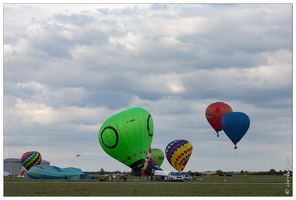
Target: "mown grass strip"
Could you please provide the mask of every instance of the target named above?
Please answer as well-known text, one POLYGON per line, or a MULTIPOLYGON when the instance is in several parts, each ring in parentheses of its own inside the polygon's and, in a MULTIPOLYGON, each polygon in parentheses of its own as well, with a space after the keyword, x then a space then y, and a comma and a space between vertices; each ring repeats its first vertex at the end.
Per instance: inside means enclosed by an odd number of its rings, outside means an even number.
POLYGON ((289 189, 285 183, 285 177, 279 177, 271 176, 259 177, 253 176, 221 177, 215 176, 217 177, 203 177, 203 181, 192 181, 168 183, 169 182, 156 182, 144 181, 138 178, 130 179, 126 182, 100 182, 96 180, 88 181, 66 181, 44 180, 29 180, 17 178, 4 178, 4 196, 292 196, 292 182, 289 189), (289 194, 286 194, 287 189, 289 190, 289 194))

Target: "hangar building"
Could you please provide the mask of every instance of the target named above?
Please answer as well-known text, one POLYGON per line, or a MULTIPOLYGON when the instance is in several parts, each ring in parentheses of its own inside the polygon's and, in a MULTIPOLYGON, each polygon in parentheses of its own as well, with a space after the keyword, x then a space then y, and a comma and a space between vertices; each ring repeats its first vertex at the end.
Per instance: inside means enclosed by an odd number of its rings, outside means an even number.
MULTIPOLYGON (((17 158, 6 158, 8 159, 4 159, 4 171, 6 171, 10 173, 12 175, 19 175, 22 167, 23 166, 21 162, 21 159, 17 158)), ((45 165, 50 166, 50 162, 45 160, 42 160, 40 164, 41 165, 45 165)))

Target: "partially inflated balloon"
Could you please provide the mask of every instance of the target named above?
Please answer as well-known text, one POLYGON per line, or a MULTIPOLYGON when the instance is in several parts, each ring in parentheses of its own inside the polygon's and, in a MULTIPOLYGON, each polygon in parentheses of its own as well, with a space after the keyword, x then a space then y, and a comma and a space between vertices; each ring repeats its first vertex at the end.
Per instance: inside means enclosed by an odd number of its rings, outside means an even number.
POLYGON ((42 158, 41 154, 37 151, 30 151, 25 153, 24 153, 21 158, 21 161, 24 167, 28 170, 30 170, 33 166, 38 165, 41 163, 42 158))
POLYGON ((181 139, 180 139, 172 141, 168 144, 165 151, 166 157, 169 163, 179 172, 183 171, 192 153, 193 147, 191 143, 189 141, 181 139))
POLYGON ((140 170, 142 171, 137 170, 137 171, 132 169, 131 171, 131 175, 137 176, 144 175, 151 175, 152 170, 162 170, 156 163, 153 159, 150 158, 150 159, 147 166, 145 170, 140 170))
POLYGON ((152 150, 151 157, 156 163, 158 166, 161 166, 164 160, 164 154, 162 150, 157 148, 153 148, 152 150))
POLYGON ((217 137, 219 137, 219 131, 222 131, 222 128, 220 124, 220 121, 223 115, 227 113, 232 112, 232 108, 227 104, 223 102, 216 102, 211 104, 206 108, 205 115, 207 120, 212 127, 217 133, 217 137))
POLYGON ((153 120, 149 112, 142 108, 138 107, 134 107, 121 112, 114 115, 109 118, 104 122, 100 128, 98 136, 99 143, 105 152, 112 157, 117 160, 129 167, 139 172, 144 165, 145 159, 152 141, 154 132, 154 125, 153 120))
POLYGON ((139 173, 139 171, 132 170, 131 174, 136 175, 134 176, 145 175, 151 175, 152 170, 162 170, 152 158, 151 156, 152 150, 150 146, 148 153, 147 153, 144 165, 139 173))
POLYGON ((242 138, 246 133, 248 131, 250 124, 250 120, 248 116, 245 113, 241 112, 232 112, 224 115, 221 119, 221 125, 223 129, 223 130, 236 147, 233 148, 237 149, 237 147, 236 145, 242 138))
POLYGON ((152 158, 149 160, 149 161, 148 165, 146 169, 145 174, 150 175, 151 175, 152 170, 155 170, 153 171, 158 170, 162 170, 156 163, 152 158))
POLYGON ((150 162, 152 150, 151 147, 150 147, 146 156, 145 163, 144 161, 144 165, 141 169, 141 174, 145 174, 145 172, 148 166, 149 160, 150 162))

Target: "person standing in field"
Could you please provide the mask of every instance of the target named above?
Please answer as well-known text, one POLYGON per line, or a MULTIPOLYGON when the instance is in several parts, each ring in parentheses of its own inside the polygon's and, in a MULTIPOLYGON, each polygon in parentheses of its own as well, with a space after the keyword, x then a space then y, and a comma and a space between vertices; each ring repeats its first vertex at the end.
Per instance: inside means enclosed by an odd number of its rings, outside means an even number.
POLYGON ((155 170, 153 168, 151 171, 151 181, 153 181, 154 173, 155 170))

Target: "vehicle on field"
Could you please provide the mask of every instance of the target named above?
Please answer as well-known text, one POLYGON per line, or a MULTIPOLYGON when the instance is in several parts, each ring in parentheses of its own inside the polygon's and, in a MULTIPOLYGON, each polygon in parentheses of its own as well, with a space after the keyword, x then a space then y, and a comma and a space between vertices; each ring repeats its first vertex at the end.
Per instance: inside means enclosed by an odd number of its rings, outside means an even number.
POLYGON ((157 181, 167 181, 168 177, 168 175, 170 172, 171 171, 156 170, 155 169, 154 176, 154 180, 157 181))
POLYGON ((127 176, 129 175, 125 174, 120 174, 120 180, 127 181, 127 176))
POLYGON ((177 172, 170 172, 168 175, 168 181, 184 181, 184 177, 181 173, 177 172))
POLYGON ((183 177, 184 175, 184 180, 192 180, 193 179, 192 175, 188 174, 184 174, 183 177))
POLYGON ((193 179, 196 180, 200 177, 202 176, 202 174, 197 172, 193 174, 193 179))

